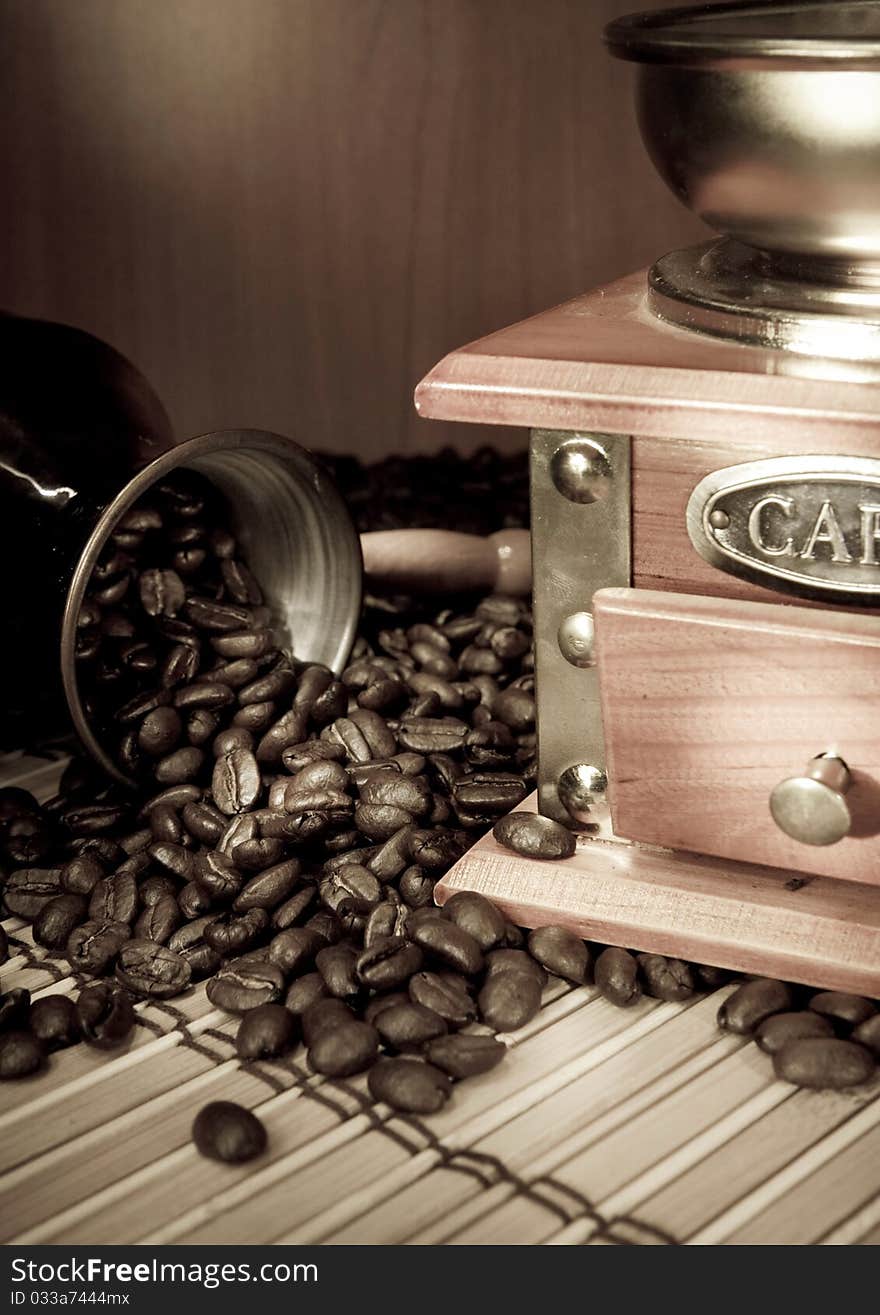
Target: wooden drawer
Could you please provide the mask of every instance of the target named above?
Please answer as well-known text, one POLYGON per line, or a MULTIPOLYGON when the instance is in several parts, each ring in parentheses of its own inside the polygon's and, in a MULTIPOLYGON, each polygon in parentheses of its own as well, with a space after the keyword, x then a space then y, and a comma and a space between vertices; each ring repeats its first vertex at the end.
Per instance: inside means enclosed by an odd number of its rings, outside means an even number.
POLYGON ((605 589, 593 596, 596 647, 613 827, 618 836, 666 847, 880 885, 880 618, 865 614, 632 589, 605 589), (773 821, 768 800, 781 780, 801 775, 810 759, 832 753, 846 762, 853 780, 845 798, 853 819, 850 833, 833 845, 814 846, 791 839, 773 821))

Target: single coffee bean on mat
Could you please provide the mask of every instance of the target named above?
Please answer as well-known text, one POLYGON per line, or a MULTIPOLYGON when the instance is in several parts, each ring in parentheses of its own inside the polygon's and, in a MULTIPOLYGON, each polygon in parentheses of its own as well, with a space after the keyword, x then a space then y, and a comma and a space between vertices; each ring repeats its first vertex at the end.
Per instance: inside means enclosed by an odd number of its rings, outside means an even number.
POLYGON ((36 1035, 31 1032, 22 1030, 10 1030, 0 1035, 0 1080, 10 1080, 27 1077, 35 1073, 44 1065, 46 1057, 46 1048, 36 1035))
POLYGON ((795 997, 790 986, 778 980, 766 978, 757 978, 743 984, 726 999, 719 1009, 717 1017, 718 1024, 723 1030, 740 1035, 751 1035, 760 1023, 773 1014, 792 1011, 795 997))
POLYGON ((447 1025, 444 1019, 428 1007, 407 1000, 383 1011, 374 1018, 374 1024, 384 1044, 392 1050, 401 1052, 418 1051, 429 1041, 446 1033, 447 1025))
POLYGON ((678 1002, 688 999, 694 994, 695 986, 690 966, 682 960, 661 955, 644 953, 637 956, 639 968, 645 991, 648 996, 667 1002, 678 1002))
POLYGON ((876 1059, 880 1059, 880 1013, 875 1013, 874 1015, 858 1025, 851 1034, 851 1039, 869 1049, 876 1059))
POLYGON ((468 991, 466 979, 462 977, 455 980, 434 972, 419 972, 411 977, 408 984, 409 997, 416 1003, 425 1006, 441 1017, 450 1028, 461 1028, 476 1017, 476 1003, 468 991))
POLYGON ((28 1020, 29 1030, 45 1048, 48 1053, 74 1045, 80 1038, 80 1030, 75 1003, 69 996, 57 993, 42 997, 31 1004, 28 1020))
POLYGON ((180 955, 166 946, 147 939, 133 939, 124 943, 119 953, 116 968, 116 979, 135 996, 159 999, 169 998, 178 995, 191 984, 191 970, 187 961, 180 955))
POLYGON ((514 1031, 523 1026, 538 1013, 541 1003, 541 986, 533 975, 511 969, 488 977, 477 998, 480 1015, 483 1021, 496 1031, 506 1033, 514 1031))
POLYGON ((820 1014, 806 1010, 797 1012, 789 1012, 770 1015, 755 1028, 755 1040, 759 1048, 770 1055, 776 1054, 787 1042, 808 1038, 834 1037, 835 1033, 831 1021, 820 1014))
POLYGON ((642 996, 642 988, 639 980, 638 963, 634 955, 619 947, 608 947, 600 953, 596 960, 594 971, 595 983, 602 995, 613 1004, 627 1006, 635 1004, 642 996))
POLYGON ((841 1089, 868 1081, 876 1072, 876 1061, 868 1049, 852 1041, 834 1038, 802 1038, 788 1041, 773 1057, 774 1070, 777 1077, 801 1087, 841 1089))
POLYGON ((589 950, 584 941, 565 928, 557 926, 546 926, 530 931, 527 942, 529 953, 549 972, 578 984, 585 982, 590 962, 589 950))
POLYGON ((205 1157, 225 1163, 238 1164, 252 1160, 265 1151, 268 1140, 264 1125, 251 1111, 233 1102, 217 1101, 205 1106, 197 1115, 192 1126, 192 1139, 198 1151, 205 1157))
POLYGON ((344 1078, 363 1071, 372 1065, 378 1053, 379 1035, 375 1028, 353 1018, 323 1027, 310 1045, 307 1053, 308 1063, 315 1072, 334 1078, 344 1078))
POLYGON ((368 1087, 375 1100, 384 1102, 398 1111, 424 1115, 436 1113, 444 1106, 451 1093, 451 1078, 439 1068, 415 1058, 381 1058, 370 1070, 368 1078, 368 1087))
POLYGON ((828 1019, 839 1033, 847 1036, 851 1030, 872 1017, 877 1013, 876 1006, 870 1001, 862 997, 841 992, 823 991, 813 996, 809 1003, 810 1010, 828 1019))
POLYGON ((236 1050, 241 1059, 271 1058, 283 1054, 295 1045, 298 1037, 297 1020, 292 1012, 280 1003, 269 1003, 251 1010, 243 1016, 236 1035, 236 1050))
POLYGON ((490 1071, 500 1063, 507 1053, 507 1046, 490 1036, 459 1033, 454 1035, 443 1035, 429 1042, 424 1050, 427 1061, 454 1079, 461 1080, 490 1071))
POLYGON ((83 988, 77 1002, 77 1019, 81 1033, 85 1041, 98 1049, 111 1049, 119 1047, 129 1040, 135 1027, 135 1014, 130 995, 119 983, 99 979, 83 988))

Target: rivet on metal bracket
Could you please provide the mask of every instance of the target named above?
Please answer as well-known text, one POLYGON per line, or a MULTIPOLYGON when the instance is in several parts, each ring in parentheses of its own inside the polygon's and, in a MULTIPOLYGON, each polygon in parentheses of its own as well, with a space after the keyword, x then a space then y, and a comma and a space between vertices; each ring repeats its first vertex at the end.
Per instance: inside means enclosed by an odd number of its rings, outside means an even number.
POLYGON ((539 805, 542 812, 568 825, 585 826, 600 836, 611 836, 610 818, 605 800, 606 763, 599 696, 599 673, 594 665, 592 635, 592 595, 599 588, 629 586, 631 569, 631 489, 629 436, 535 430, 531 442, 531 498, 537 692, 537 727, 539 762, 539 805))

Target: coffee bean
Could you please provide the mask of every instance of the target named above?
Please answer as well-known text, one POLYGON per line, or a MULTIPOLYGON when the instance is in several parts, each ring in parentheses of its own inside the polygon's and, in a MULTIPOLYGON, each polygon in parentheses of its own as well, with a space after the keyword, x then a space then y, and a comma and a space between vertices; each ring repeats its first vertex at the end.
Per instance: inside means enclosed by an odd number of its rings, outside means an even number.
POLYGON ((495 824, 492 834, 498 843, 526 857, 541 859, 563 859, 573 856, 576 847, 574 835, 560 824, 538 814, 521 812, 508 815, 495 824))
POLYGON ((851 1037, 853 1041, 865 1046, 876 1058, 880 1060, 880 1013, 875 1013, 874 1015, 858 1025, 854 1030, 851 1037))
POLYGON ((71 894, 90 896, 97 882, 105 876, 104 869, 99 861, 91 855, 86 854, 72 859, 60 869, 60 883, 64 890, 71 894))
POLYGON ((647 995, 668 1002, 679 1002, 689 998, 694 994, 694 984, 689 965, 682 960, 670 958, 657 954, 639 954, 638 962, 647 995))
POLYGON ((151 757, 163 757, 172 751, 180 740, 183 729, 182 719, 179 714, 172 706, 163 706, 154 709, 146 715, 140 725, 137 735, 138 746, 151 757))
POLYGON ((157 842, 149 846, 148 852, 150 857, 157 863, 183 881, 190 880, 194 872, 194 861, 192 853, 182 845, 166 842, 157 842))
POLYGON ((353 1019, 322 1027, 308 1048, 307 1056, 310 1067, 316 1072, 332 1078, 345 1078, 361 1072, 373 1065, 378 1053, 379 1036, 375 1028, 366 1023, 353 1019))
POLYGON ((15 988, 0 995, 0 1031, 18 1030, 26 1028, 31 1005, 30 992, 25 988, 15 988))
POLYGON ((155 769, 155 777, 158 782, 164 785, 186 784, 199 774, 204 761, 204 752, 199 748, 190 746, 176 750, 159 760, 155 769))
POLYGON ((837 1031, 846 1034, 875 1015, 877 1011, 873 1003, 862 997, 840 992, 826 991, 818 993, 811 998, 809 1005, 810 1010, 829 1019, 837 1031))
POLYGON ((441 753, 449 754, 463 750, 469 730, 466 723, 454 717, 431 718, 425 717, 404 717, 401 722, 398 737, 400 743, 405 749, 424 754, 441 753))
POLYGON ((342 938, 343 930, 338 918, 330 910, 320 910, 309 918, 305 924, 306 928, 313 931, 321 937, 326 944, 335 944, 342 938))
POLYGON ((284 977, 280 969, 273 963, 248 962, 243 964, 234 963, 222 968, 207 985, 207 996, 212 1004, 231 1013, 244 1013, 263 1004, 278 1002, 284 993, 284 977))
MULTIPOLYGON (((281 762, 283 752, 291 745, 301 741, 306 730, 307 720, 306 713, 295 708, 287 712, 271 726, 261 738, 257 747, 256 756, 258 763, 268 766, 276 765, 281 762)), ((251 705, 257 707, 262 705, 251 705)))
MULTIPOLYGON (((234 899, 232 908, 236 912, 245 912, 251 908, 273 909, 287 899, 295 887, 299 879, 300 865, 297 859, 292 858, 270 866, 249 880, 234 899)), ((234 852, 236 859, 241 846, 236 846, 234 852)))
POLYGON ((320 974, 316 972, 310 972, 294 980, 289 987, 285 999, 285 1005, 288 1010, 297 1017, 301 1017, 309 1007, 317 1001, 330 998, 323 980, 320 974))
POLYGON ((497 1032, 512 1032, 523 1026, 537 1014, 541 1005, 541 986, 532 974, 511 970, 496 973, 487 978, 477 997, 481 1018, 497 1032))
POLYGON ((88 902, 84 896, 73 894, 62 894, 48 901, 36 916, 33 925, 33 935, 36 943, 50 950, 60 950, 64 948, 72 931, 86 919, 88 902))
POLYGON ((160 616, 173 617, 180 610, 185 600, 185 589, 182 581, 175 571, 154 569, 146 571, 140 577, 139 588, 141 603, 146 613, 154 617, 160 616))
POLYGON ((771 1055, 775 1054, 791 1041, 806 1038, 834 1037, 834 1029, 830 1021, 818 1014, 807 1011, 772 1014, 755 1028, 755 1039, 759 1048, 771 1055))
POLYGON ((284 749, 282 755, 283 764, 289 772, 296 774, 304 767, 313 762, 324 761, 340 762, 346 755, 343 746, 338 743, 320 741, 308 741, 291 745, 284 749))
POLYGON ((366 868, 360 865, 347 865, 329 875, 320 885, 319 890, 321 901, 329 908, 336 911, 344 900, 355 901, 369 909, 378 904, 382 898, 382 889, 376 877, 366 868))
POLYGON ((149 815, 149 830, 154 842, 176 844, 189 843, 189 837, 185 830, 180 816, 177 810, 166 804, 162 804, 152 809, 149 815))
POLYGON ((55 993, 42 998, 31 1005, 28 1022, 29 1029, 48 1053, 74 1045, 81 1038, 76 1008, 72 999, 65 995, 55 993))
POLYGON ((387 1010, 383 1010, 375 1020, 375 1026, 383 1042, 393 1050, 400 1052, 417 1051, 430 1040, 446 1033, 447 1027, 445 1020, 425 1006, 408 1000, 387 1010))
POLYGON ((284 697, 291 693, 296 683, 294 672, 285 666, 249 682, 238 691, 238 702, 242 707, 267 701, 275 701, 284 697))
POLYGON ((135 877, 127 873, 118 872, 96 883, 90 898, 87 911, 89 919, 102 923, 114 922, 133 923, 138 911, 138 891, 135 877))
POLYGON ((185 918, 190 919, 198 918, 209 911, 212 905, 212 899, 209 893, 196 882, 192 881, 186 884, 178 894, 178 904, 185 918))
POLYGON ((459 1034, 440 1036, 430 1041, 424 1049, 427 1061, 455 1080, 461 1080, 487 1072, 496 1067, 506 1055, 507 1047, 492 1036, 459 1034))
POLYGON ((411 977, 408 987, 410 997, 416 1003, 427 1007, 439 1016, 452 1028, 463 1027, 476 1017, 476 1006, 468 991, 465 979, 431 972, 419 972, 411 977))
POLYGON ((271 1003, 257 1007, 244 1015, 236 1035, 236 1049, 239 1056, 247 1060, 271 1058, 282 1054, 294 1047, 297 1040, 298 1030, 295 1015, 281 1004, 271 1003))
POLYGON ((520 972, 533 976, 542 990, 548 983, 548 973, 539 962, 528 953, 521 949, 502 947, 488 952, 486 956, 486 978, 508 971, 520 972))
POLYGON ((105 972, 115 960, 122 946, 131 937, 131 929, 127 923, 116 921, 101 921, 89 920, 76 928, 71 934, 66 946, 66 956, 73 970, 77 972, 99 975, 105 972))
POLYGON ((361 988, 357 973, 358 954, 350 945, 334 944, 321 949, 315 957, 315 965, 322 977, 331 995, 341 999, 355 997, 361 988))
POLYGON ((496 907, 484 897, 474 892, 461 891, 454 894, 446 903, 443 910, 446 917, 474 938, 483 951, 489 950, 500 943, 504 935, 505 919, 496 907))
POLYGON ((29 1031, 8 1031, 0 1035, 0 1080, 11 1080, 28 1076, 40 1069, 45 1062, 45 1048, 38 1038, 29 1031))
POLYGON ((417 865, 412 865, 406 869, 400 877, 398 884, 398 890, 400 897, 411 910, 429 906, 433 903, 433 896, 436 880, 426 874, 422 868, 417 865))
POLYGON ((398 936, 381 941, 366 949, 358 957, 356 963, 356 973, 359 980, 364 986, 377 991, 390 990, 403 985, 422 968, 423 956, 418 946, 411 944, 403 937, 398 936))
POLYGON ((177 900, 172 895, 167 895, 145 908, 136 921, 134 928, 134 938, 152 941, 162 945, 167 944, 171 936, 180 924, 182 916, 177 900))
POLYGON ((3 893, 3 901, 10 914, 30 920, 34 919, 48 902, 62 894, 61 869, 21 868, 9 873, 3 893))
POLYGON ((733 978, 733 973, 728 970, 706 965, 691 963, 692 974, 699 989, 704 990, 714 990, 728 983, 733 978))
POLYGON ((603 996, 612 1003, 619 1006, 629 1006, 641 999, 642 991, 638 976, 638 964, 636 958, 626 950, 616 947, 609 947, 602 951, 596 960, 594 971, 595 984, 603 996))
POLYGON ((212 749, 216 758, 237 749, 252 750, 254 745, 254 737, 251 731, 243 726, 234 724, 226 730, 219 733, 213 741, 212 749))
POLYGON ((298 974, 304 966, 312 964, 318 952, 326 946, 326 940, 315 930, 308 927, 291 927, 279 932, 272 940, 269 946, 269 961, 278 967, 286 977, 298 974))
POLYGON ((349 1007, 341 1000, 334 997, 317 998, 304 1009, 301 1016, 303 1039, 307 1047, 311 1048, 320 1035, 354 1019, 354 1015, 349 1007))
POLYGON ((455 834, 441 830, 422 830, 406 829, 408 852, 411 861, 435 877, 443 874, 460 858, 466 847, 455 834))
POLYGON ((786 983, 768 978, 757 978, 743 984, 724 1001, 717 1014, 718 1025, 723 1030, 740 1035, 750 1035, 764 1020, 773 1014, 788 1012, 793 1008, 794 998, 791 989, 786 983))
POLYGON ((217 850, 201 852, 195 859, 193 867, 193 877, 196 884, 209 898, 219 903, 229 902, 238 895, 244 883, 241 875, 237 870, 229 857, 217 850))
POLYGON ((578 984, 585 982, 590 960, 588 948, 582 940, 566 928, 557 926, 546 926, 533 930, 528 937, 528 952, 549 972, 578 984))
POLYGON ((283 930, 297 924, 313 906, 316 895, 315 886, 305 886, 285 901, 273 911, 271 918, 272 926, 278 930, 283 930))
POLYGON ((436 1113, 443 1107, 451 1093, 451 1082, 449 1077, 436 1066, 411 1058, 388 1058, 379 1060, 370 1071, 368 1081, 369 1092, 375 1100, 384 1102, 399 1111, 425 1115, 436 1113))
POLYGON ((187 962, 179 955, 166 946, 151 940, 137 938, 126 942, 120 950, 116 967, 116 979, 134 995, 158 999, 168 998, 179 994, 189 986, 191 979, 191 971, 187 962))
POLYGON ((188 803, 182 809, 181 820, 188 833, 203 844, 212 847, 216 845, 226 826, 226 817, 210 805, 205 803, 188 803))
POLYGON ((251 1111, 233 1102, 217 1101, 206 1105, 195 1118, 192 1127, 192 1139, 198 1151, 207 1158, 230 1164, 240 1164, 252 1160, 263 1153, 267 1145, 267 1136, 264 1126, 251 1111))
POLYGON ((871 1051, 849 1040, 818 1038, 803 1038, 789 1041, 774 1055, 774 1071, 777 1077, 801 1087, 820 1089, 840 1089, 866 1082, 873 1076, 876 1066, 871 1051))
POLYGON ((468 976, 478 973, 484 966, 483 954, 476 939, 456 924, 440 920, 429 920, 419 925, 412 934, 413 942, 433 958, 468 976))
POLYGON ((162 873, 145 878, 139 885, 138 892, 141 905, 145 908, 151 907, 164 898, 175 898, 179 886, 169 875, 162 873))
POLYGON ((114 982, 104 980, 87 985, 81 992, 76 1005, 79 1028, 85 1041, 91 1045, 101 1049, 116 1048, 128 1040, 135 1026, 135 1015, 130 996, 122 986, 114 982))
POLYGON ((206 928, 203 934, 205 942, 222 956, 239 956, 254 946, 269 927, 269 916, 262 908, 253 908, 242 914, 222 913, 212 920, 206 928))
POLYGON ((376 906, 369 915, 364 928, 363 939, 364 948, 367 950, 402 933, 406 918, 401 918, 401 911, 400 904, 386 900, 376 906))

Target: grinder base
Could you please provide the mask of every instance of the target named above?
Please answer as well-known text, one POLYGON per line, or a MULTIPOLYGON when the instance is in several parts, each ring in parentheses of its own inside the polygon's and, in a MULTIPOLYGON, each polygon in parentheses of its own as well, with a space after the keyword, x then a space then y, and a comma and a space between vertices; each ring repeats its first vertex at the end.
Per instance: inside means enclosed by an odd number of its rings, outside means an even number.
MULTIPOLYGON (((489 833, 467 852, 436 887, 434 896, 440 905, 458 891, 474 891, 491 899, 515 923, 528 927, 559 923, 586 939, 683 958, 745 973, 778 977, 813 986, 871 996, 880 996, 880 889, 867 885, 665 850, 617 840, 603 841, 580 836, 574 857, 556 862, 528 859, 499 846, 489 833)), ((537 811, 537 795, 532 795, 520 809, 537 811)))

